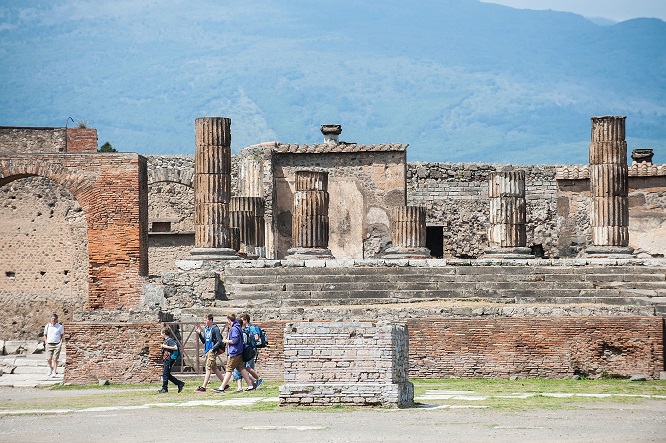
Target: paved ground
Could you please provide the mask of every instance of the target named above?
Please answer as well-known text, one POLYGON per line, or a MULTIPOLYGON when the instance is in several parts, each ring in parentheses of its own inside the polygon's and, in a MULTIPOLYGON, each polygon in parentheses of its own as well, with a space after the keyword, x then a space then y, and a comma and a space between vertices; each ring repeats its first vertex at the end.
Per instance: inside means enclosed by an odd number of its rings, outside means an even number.
MULTIPOLYGON (((230 438, 246 440, 253 443, 268 442, 396 442, 413 441, 421 443, 450 441, 479 442, 666 442, 666 399, 655 396, 630 405, 617 402, 613 396, 604 399, 604 403, 580 403, 577 409, 510 412, 478 408, 474 404, 477 393, 433 390, 420 399, 436 402, 425 407, 397 410, 388 409, 346 410, 342 412, 307 410, 250 411, 238 407, 253 402, 276 402, 277 398, 232 396, 207 397, 194 401, 179 400, 178 394, 171 393, 159 399, 165 403, 130 406, 28 411, 5 410, 0 413, 0 442, 81 442, 98 441, 109 442, 218 441, 230 438), (468 399, 469 406, 451 406, 446 401, 468 399)), ((0 387, 0 401, 5 405, 15 399, 40 399, 46 396, 71 397, 90 394, 89 390, 56 390, 0 387)), ((99 390, 101 396, 113 391, 99 390)), ((556 396, 573 395, 565 393, 552 393, 556 396)))

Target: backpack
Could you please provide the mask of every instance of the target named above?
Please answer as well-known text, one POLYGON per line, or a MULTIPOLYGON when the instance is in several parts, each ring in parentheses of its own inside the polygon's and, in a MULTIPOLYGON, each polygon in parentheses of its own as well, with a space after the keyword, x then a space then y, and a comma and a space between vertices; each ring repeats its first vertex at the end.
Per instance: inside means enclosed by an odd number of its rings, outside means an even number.
POLYGON ((170 346, 175 346, 178 348, 175 350, 164 350, 163 357, 164 360, 169 359, 176 360, 179 358, 180 354, 180 346, 177 340, 171 337, 169 337, 165 340, 165 344, 169 345, 170 346))
POLYGON ((255 344, 256 348, 264 348, 268 346, 268 340, 266 332, 262 329, 257 326, 251 325, 255 328, 254 332, 258 335, 259 339, 255 340, 255 344))
POLYGON ((253 336, 249 332, 249 331, 244 329, 242 332, 243 341, 244 345, 242 356, 244 363, 251 361, 256 355, 256 349, 253 336))

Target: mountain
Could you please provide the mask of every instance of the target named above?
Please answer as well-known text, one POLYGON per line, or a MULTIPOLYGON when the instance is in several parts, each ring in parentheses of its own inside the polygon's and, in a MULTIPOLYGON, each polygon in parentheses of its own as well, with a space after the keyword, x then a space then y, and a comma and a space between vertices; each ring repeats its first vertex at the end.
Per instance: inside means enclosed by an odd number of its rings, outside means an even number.
POLYGON ((232 150, 264 141, 314 143, 323 140, 318 127, 324 123, 343 124, 342 140, 367 144, 396 142, 409 144, 409 161, 477 161, 507 163, 587 163, 591 115, 626 115, 629 148, 655 148, 655 162, 666 162, 666 23, 657 19, 638 19, 602 26, 572 13, 522 10, 471 0, 423 0, 414 5, 396 1, 259 0, 251 2, 216 0, 153 2, 87 2, 83 0, 42 1, 29 0, 0 5, 0 126, 63 126, 70 116, 98 129, 100 144, 108 141, 118 150, 151 154, 194 153, 194 118, 204 116, 232 117, 232 150))

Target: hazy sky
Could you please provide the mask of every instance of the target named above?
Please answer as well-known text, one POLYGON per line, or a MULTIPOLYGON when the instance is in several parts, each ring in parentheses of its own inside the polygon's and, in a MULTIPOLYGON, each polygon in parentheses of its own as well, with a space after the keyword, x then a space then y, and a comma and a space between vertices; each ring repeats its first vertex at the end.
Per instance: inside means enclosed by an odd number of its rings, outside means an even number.
POLYGON ((596 18, 599 17, 611 19, 617 21, 622 21, 639 17, 646 17, 659 18, 666 21, 666 0, 481 0, 487 3, 495 3, 521 9, 549 10, 572 12, 588 17, 596 18))

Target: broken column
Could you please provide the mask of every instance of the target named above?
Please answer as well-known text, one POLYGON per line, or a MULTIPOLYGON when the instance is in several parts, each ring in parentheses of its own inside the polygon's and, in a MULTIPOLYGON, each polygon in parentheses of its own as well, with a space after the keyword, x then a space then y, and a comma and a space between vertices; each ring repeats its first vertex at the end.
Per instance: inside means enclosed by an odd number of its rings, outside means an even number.
POLYGON ((239 229, 240 253, 251 258, 262 256, 261 253, 264 248, 264 199, 259 197, 232 197, 230 204, 230 227, 239 229))
POLYGON ((231 246, 231 240, 229 228, 229 203, 231 195, 231 141, 230 128, 231 122, 230 118, 214 117, 205 117, 195 119, 195 164, 194 187, 195 219, 195 247, 191 252, 192 258, 200 260, 221 260, 238 259, 237 253, 231 246))
POLYGON ((331 251, 328 249, 329 229, 328 209, 329 203, 329 196, 327 191, 328 177, 327 172, 303 171, 297 171, 295 175, 295 186, 294 201, 292 209, 292 247, 287 251, 289 259, 318 259, 333 258, 331 251))
POLYGON ((408 328, 405 324, 356 322, 298 322, 285 325, 284 340, 284 385, 280 387, 279 405, 310 406, 325 406, 338 405, 406 407, 413 405, 414 393, 413 384, 408 380, 409 346, 408 328))
POLYGON ((629 221, 628 204, 628 182, 627 145, 625 139, 625 116, 604 116, 602 117, 592 117, 591 143, 589 151, 590 167, 590 190, 592 199, 591 220, 590 218, 592 245, 585 250, 588 257, 612 258, 629 258, 634 249, 628 247, 629 241, 628 226, 629 221))
POLYGON ((412 258, 430 258, 430 250, 425 246, 426 242, 426 213, 425 208, 416 206, 404 206, 391 209, 391 219, 392 247, 387 249, 383 257, 389 259, 412 258))
POLYGON ((488 236, 489 247, 484 250, 487 258, 505 258, 526 259, 533 258, 530 248, 526 247, 526 210, 525 187, 525 171, 502 171, 489 174, 488 190, 490 206, 488 236))

